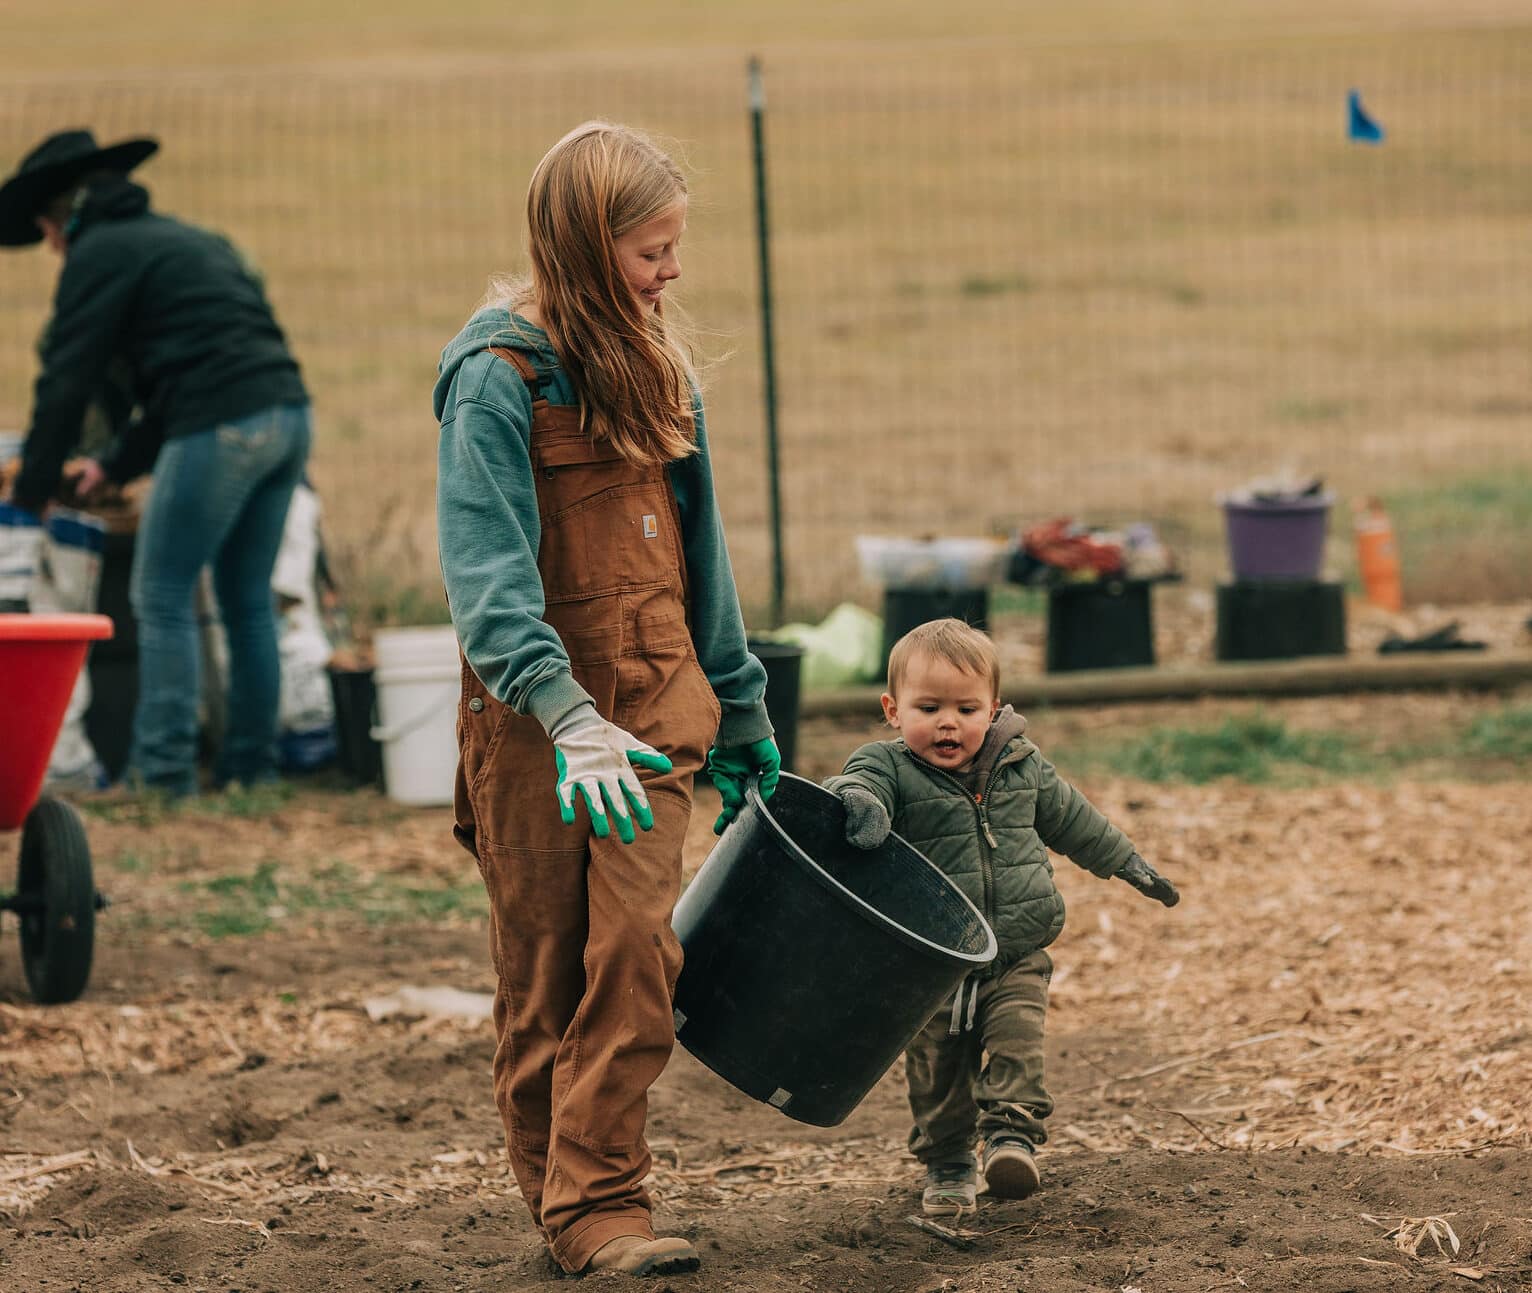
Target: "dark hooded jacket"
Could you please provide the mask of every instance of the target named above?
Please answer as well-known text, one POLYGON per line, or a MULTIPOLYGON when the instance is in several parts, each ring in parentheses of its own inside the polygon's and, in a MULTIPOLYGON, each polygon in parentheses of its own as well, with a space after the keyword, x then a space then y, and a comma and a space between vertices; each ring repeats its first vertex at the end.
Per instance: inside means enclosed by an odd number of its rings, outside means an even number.
POLYGON ((86 412, 115 359, 130 373, 139 414, 101 459, 109 477, 121 482, 150 469, 162 440, 212 428, 274 406, 306 403, 309 396, 256 273, 223 236, 150 211, 148 191, 127 179, 115 177, 91 185, 65 231, 68 244, 35 391, 32 420, 12 498, 20 506, 39 511, 57 489, 62 465, 78 445, 86 412))
POLYGON ((997 937, 998 953, 990 972, 997 972, 1053 942, 1064 927, 1065 903, 1055 884, 1049 848, 1102 878, 1114 876, 1134 851, 1133 844, 1078 791, 1062 779, 1025 734, 1026 720, 1007 705, 997 714, 970 774, 953 775, 918 758, 901 739, 864 745, 850 757, 843 773, 824 783, 833 792, 855 783, 876 795, 889 813, 893 830, 942 870, 989 919, 997 937))

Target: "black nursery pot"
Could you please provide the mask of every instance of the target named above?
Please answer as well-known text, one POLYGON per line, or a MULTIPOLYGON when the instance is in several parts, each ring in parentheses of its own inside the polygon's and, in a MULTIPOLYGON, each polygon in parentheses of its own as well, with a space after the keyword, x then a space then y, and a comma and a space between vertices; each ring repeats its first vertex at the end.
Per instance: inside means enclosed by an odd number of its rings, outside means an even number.
POLYGON ((801 691, 801 663, 806 650, 797 644, 757 639, 747 641, 748 651, 763 663, 767 675, 765 703, 784 771, 791 771, 795 768, 796 747, 801 691))
POLYGON ((375 691, 373 669, 345 670, 332 668, 329 673, 334 708, 338 763, 342 774, 359 786, 383 786, 381 746, 370 736, 374 721, 375 691))
POLYGON ((908 632, 924 623, 943 618, 955 618, 981 630, 988 628, 989 592, 987 587, 958 589, 886 588, 883 601, 884 631, 882 646, 882 659, 885 670, 893 645, 908 632))

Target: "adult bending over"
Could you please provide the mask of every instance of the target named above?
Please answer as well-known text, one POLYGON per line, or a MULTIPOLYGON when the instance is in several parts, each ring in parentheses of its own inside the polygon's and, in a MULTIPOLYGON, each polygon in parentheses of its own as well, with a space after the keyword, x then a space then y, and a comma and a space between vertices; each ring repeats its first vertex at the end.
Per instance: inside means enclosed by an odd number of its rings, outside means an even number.
POLYGON ((311 438, 307 392, 257 276, 226 238, 151 210, 148 192, 127 175, 159 148, 156 140, 136 138, 102 149, 88 130, 70 130, 51 136, 28 154, 0 190, 0 246, 45 243, 63 259, 21 466, 11 493, 15 504, 41 512, 60 490, 65 463, 79 442, 85 413, 115 359, 129 372, 139 412, 99 459, 84 459, 71 469, 74 496, 86 501, 106 481, 123 482, 153 469, 153 485, 138 531, 129 594, 138 626, 139 687, 129 773, 136 784, 179 798, 197 792, 199 640, 194 593, 203 568, 209 566, 229 646, 227 726, 214 781, 255 784, 276 778, 275 741, 280 680, 275 617, 269 584, 292 491, 303 473, 311 438))

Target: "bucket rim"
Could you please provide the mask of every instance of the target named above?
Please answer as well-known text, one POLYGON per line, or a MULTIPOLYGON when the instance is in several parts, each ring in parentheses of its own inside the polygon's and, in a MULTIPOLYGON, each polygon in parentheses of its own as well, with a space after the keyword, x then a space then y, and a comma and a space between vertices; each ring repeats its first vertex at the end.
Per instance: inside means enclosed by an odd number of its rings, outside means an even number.
POLYGON ((755 655, 763 661, 767 658, 786 659, 801 657, 807 654, 808 648, 798 643, 784 640, 775 640, 767 638, 747 637, 746 647, 749 653, 755 655))
POLYGON ((443 624, 382 626, 374 629, 371 636, 374 642, 383 639, 401 640, 408 638, 439 638, 447 636, 457 637, 456 626, 450 623, 443 624))
POLYGON ((1309 512, 1332 509, 1336 501, 1335 494, 1326 492, 1318 495, 1307 495, 1276 499, 1267 499, 1229 495, 1220 496, 1218 502, 1226 512, 1247 512, 1267 514, 1286 512, 1309 512))
POLYGON ((22 612, 0 614, 0 641, 46 641, 75 643, 110 639, 114 633, 114 623, 108 616, 91 613, 35 613, 22 612))
MULTIPOLYGON (((986 935, 986 948, 982 954, 963 952, 927 939, 893 919, 857 895, 808 855, 786 831, 770 811, 769 802, 760 797, 757 783, 752 781, 747 788, 746 801, 754 806, 775 836, 815 880, 843 899, 857 912, 890 932, 901 941, 922 951, 928 951, 945 961, 969 965, 977 969, 989 964, 998 953, 998 943, 992 926, 967 895, 927 858, 900 836, 891 831, 888 838, 896 842, 937 875, 975 916, 986 935)), ((791 782, 832 798, 834 794, 809 779, 783 772, 778 782, 791 782)))
POLYGON ((395 682, 411 683, 416 682, 449 681, 457 682, 460 678, 461 666, 455 661, 449 664, 445 662, 430 664, 402 664, 390 666, 376 667, 372 671, 375 686, 395 682))

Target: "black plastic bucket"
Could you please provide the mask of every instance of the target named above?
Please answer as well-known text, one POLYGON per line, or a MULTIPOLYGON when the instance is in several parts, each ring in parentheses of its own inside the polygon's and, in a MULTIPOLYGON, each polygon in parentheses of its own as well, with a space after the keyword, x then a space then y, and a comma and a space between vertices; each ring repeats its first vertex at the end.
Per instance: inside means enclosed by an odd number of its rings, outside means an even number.
POLYGON ((806 650, 797 644, 764 640, 750 639, 747 643, 748 650, 762 662, 767 676, 765 703, 773 728, 784 771, 792 771, 795 765, 796 745, 801 689, 801 662, 806 650))
POLYGON ((686 954, 675 997, 677 1038, 692 1054, 736 1088, 802 1122, 830 1127, 844 1120, 961 981, 996 955, 995 936, 978 910, 937 868, 893 834, 876 850, 862 851, 844 843, 844 811, 838 797, 807 780, 785 775, 768 805, 751 788, 746 806, 720 840, 679 901, 672 921, 686 954))

